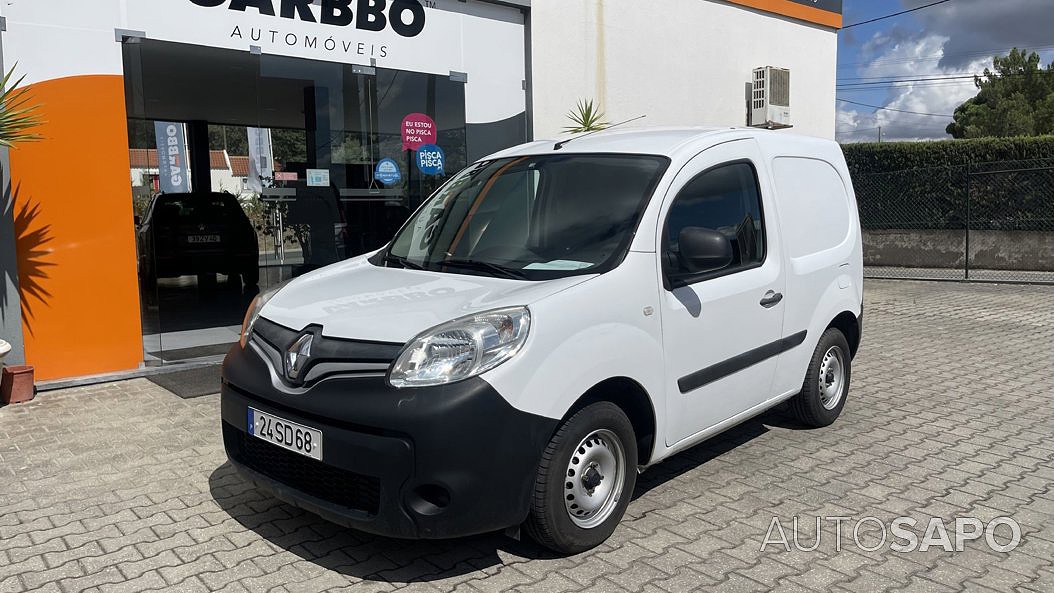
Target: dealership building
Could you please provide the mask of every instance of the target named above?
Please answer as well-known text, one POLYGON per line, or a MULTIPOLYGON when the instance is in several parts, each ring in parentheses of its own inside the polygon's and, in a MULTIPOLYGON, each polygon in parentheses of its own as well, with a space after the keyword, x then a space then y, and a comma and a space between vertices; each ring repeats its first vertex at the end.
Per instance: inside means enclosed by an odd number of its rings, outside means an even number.
POLYGON ((5 190, 0 215, 0 335, 15 347, 5 363, 31 363, 40 382, 215 361, 235 342, 245 307, 260 289, 381 246, 433 189, 468 163, 510 145, 561 134, 579 100, 592 100, 611 124, 640 117, 632 126, 759 126, 834 138, 837 32, 842 23, 840 0, 95 0, 7 0, 0 6, 3 67, 15 68, 40 115, 39 141, 22 143, 0 155, 5 190), (216 171, 241 179, 230 197, 216 171))

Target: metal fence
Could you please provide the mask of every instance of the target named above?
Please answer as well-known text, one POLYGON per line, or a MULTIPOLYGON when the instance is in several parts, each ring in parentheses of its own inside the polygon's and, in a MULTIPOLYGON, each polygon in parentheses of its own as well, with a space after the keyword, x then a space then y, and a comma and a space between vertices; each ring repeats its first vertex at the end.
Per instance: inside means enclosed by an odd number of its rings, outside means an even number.
POLYGON ((1044 159, 908 170, 854 177, 864 236, 865 275, 878 278, 930 279, 1038 283, 1054 283, 1054 159, 1044 159))

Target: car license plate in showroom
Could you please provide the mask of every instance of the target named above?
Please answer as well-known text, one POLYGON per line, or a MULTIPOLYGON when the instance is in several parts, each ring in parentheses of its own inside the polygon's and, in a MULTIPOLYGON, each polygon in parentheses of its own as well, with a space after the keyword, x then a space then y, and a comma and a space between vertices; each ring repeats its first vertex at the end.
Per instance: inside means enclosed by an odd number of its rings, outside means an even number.
POLYGON ((322 460, 322 432, 248 407, 248 431, 250 435, 292 451, 318 460, 322 460))
POLYGON ((189 243, 218 243, 222 240, 219 235, 191 235, 187 237, 189 243))

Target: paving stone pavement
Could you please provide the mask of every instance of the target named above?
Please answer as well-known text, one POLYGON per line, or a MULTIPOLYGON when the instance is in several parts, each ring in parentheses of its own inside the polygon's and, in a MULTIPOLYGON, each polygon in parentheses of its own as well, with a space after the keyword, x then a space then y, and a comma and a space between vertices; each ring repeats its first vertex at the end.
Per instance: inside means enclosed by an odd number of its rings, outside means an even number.
MULTIPOLYGON (((609 591, 678 592, 698 589, 728 591, 1054 591, 1054 287, 1038 287, 871 281, 867 282, 865 343, 855 363, 850 399, 840 421, 825 430, 804 430, 776 410, 643 473, 625 521, 606 545, 577 557, 557 558, 530 544, 494 535, 451 541, 411 542, 386 539, 341 529, 244 485, 226 463, 219 434, 217 395, 184 401, 144 379, 42 394, 34 403, 0 408, 0 591, 238 591, 311 592, 335 589, 351 591, 609 591), (853 525, 865 516, 887 521, 898 516, 917 517, 919 538, 933 516, 953 530, 955 517, 1011 517, 1021 525, 1021 545, 1009 552, 992 552, 983 539, 967 542, 962 553, 939 548, 898 554, 885 545, 869 552, 853 540, 853 525), (820 543, 813 552, 764 543, 775 516, 790 534, 794 516, 800 517, 801 547, 815 544, 815 518, 846 517, 837 546, 835 520, 821 520, 820 543)), ((862 523, 859 543, 870 549, 880 542, 874 523, 862 523)))

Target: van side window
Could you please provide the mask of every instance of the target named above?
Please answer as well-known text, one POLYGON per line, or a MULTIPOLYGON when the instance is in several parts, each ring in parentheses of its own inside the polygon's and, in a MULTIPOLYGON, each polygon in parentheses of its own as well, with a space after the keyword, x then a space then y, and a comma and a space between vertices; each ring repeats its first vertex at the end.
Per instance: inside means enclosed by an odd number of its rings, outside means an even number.
POLYGON ((756 173, 752 165, 745 162, 736 162, 706 171, 689 182, 679 193, 671 206, 666 222, 664 255, 667 272, 672 277, 687 277, 690 273, 680 258, 679 235, 685 227, 700 227, 720 232, 730 240, 733 255, 731 263, 723 269, 710 272, 706 276, 724 275, 760 265, 765 257, 765 238, 760 197, 756 173))

